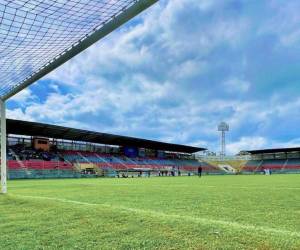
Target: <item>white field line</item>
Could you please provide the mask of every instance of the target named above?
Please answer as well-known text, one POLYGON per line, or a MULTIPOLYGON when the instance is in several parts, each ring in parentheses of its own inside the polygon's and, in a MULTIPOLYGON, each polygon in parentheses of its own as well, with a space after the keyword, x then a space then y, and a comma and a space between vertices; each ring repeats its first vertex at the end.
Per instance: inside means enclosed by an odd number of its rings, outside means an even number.
POLYGON ((272 187, 268 188, 270 187, 258 186, 253 187, 247 186, 249 187, 245 186, 233 186, 229 187, 224 187, 230 189, 230 188, 237 189, 259 189, 276 190, 300 190, 300 187, 272 187))
POLYGON ((229 186, 225 187, 217 186, 211 186, 204 185, 206 186, 200 186, 203 188, 214 188, 231 189, 259 189, 276 190, 300 190, 300 187, 273 187, 257 186, 229 186))
MULTIPOLYGON (((209 188, 221 188, 222 190, 229 189, 255 189, 274 190, 300 190, 300 187, 275 187, 255 186, 229 186, 225 187, 210 185, 199 185, 202 189, 209 188)), ((114 187, 131 186, 139 186, 139 184, 131 183, 116 183, 110 184, 106 183, 102 183, 101 186, 110 186, 114 187)), ((191 186, 185 184, 171 185, 173 184, 169 185, 165 184, 167 185, 150 185, 148 186, 153 186, 153 188, 165 187, 172 188, 177 188, 175 187, 181 188, 185 187, 187 188, 191 186)), ((11 188, 16 189, 25 188, 29 187, 27 185, 23 186, 18 186, 20 185, 16 186, 11 186, 11 188)), ((92 184, 84 183, 83 186, 94 186, 94 184, 92 184)))
POLYGON ((60 198, 48 197, 39 196, 19 195, 10 195, 17 197, 35 199, 56 201, 66 203, 76 204, 77 205, 92 206, 96 207, 97 206, 119 210, 127 211, 145 215, 149 215, 154 217, 172 219, 182 220, 190 222, 198 223, 206 225, 212 225, 212 224, 226 227, 230 227, 241 230, 261 231, 267 233, 280 235, 284 235, 292 237, 300 237, 300 232, 295 231, 291 231, 283 229, 279 229, 252 225, 246 224, 242 224, 235 222, 205 218, 201 218, 188 215, 166 214, 168 213, 159 212, 151 210, 146 210, 134 208, 123 206, 119 206, 107 204, 101 204, 85 202, 78 201, 60 198))

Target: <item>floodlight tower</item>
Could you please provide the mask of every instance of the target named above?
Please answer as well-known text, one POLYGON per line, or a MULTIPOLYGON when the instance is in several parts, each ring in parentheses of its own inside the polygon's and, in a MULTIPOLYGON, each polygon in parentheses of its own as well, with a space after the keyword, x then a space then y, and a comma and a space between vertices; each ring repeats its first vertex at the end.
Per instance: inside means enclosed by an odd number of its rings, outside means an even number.
POLYGON ((221 122, 218 126, 218 131, 222 132, 221 133, 221 158, 223 159, 225 157, 226 153, 226 148, 225 133, 229 131, 229 125, 227 123, 223 122, 221 122))

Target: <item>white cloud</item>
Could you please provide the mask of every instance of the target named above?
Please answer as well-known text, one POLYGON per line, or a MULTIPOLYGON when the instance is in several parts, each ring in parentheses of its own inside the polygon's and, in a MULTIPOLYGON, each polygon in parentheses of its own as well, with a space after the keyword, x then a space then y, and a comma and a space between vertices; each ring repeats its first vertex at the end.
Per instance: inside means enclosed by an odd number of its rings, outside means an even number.
POLYGON ((276 35, 280 44, 286 47, 297 46, 299 45, 300 37, 300 33, 299 26, 300 18, 299 14, 300 2, 298 1, 285 1, 284 5, 278 1, 273 0, 268 2, 271 10, 268 14, 268 18, 266 22, 261 24, 258 33, 261 34, 267 34, 276 35))
POLYGON ((275 148, 286 148, 299 147, 300 143, 300 138, 296 138, 292 140, 283 142, 284 141, 281 141, 271 140, 264 137, 258 137, 253 136, 249 137, 242 137, 237 141, 228 144, 227 147, 227 153, 231 155, 235 155, 241 151, 250 150, 264 149, 275 148))
POLYGON ((238 153, 243 150, 250 150, 259 149, 270 146, 268 141, 267 139, 263 137, 258 137, 252 136, 250 137, 241 137, 238 141, 232 142, 227 144, 227 153, 231 155, 237 154, 238 153))
POLYGON ((35 121, 35 117, 33 117, 25 112, 21 111, 23 110, 19 108, 14 108, 16 109, 7 109, 7 118, 19 120, 34 121, 35 121))
POLYGON ((224 82, 224 86, 226 91, 232 93, 245 93, 249 90, 251 85, 250 82, 236 78, 231 78, 224 82))
POLYGON ((33 101, 36 97, 29 88, 25 88, 27 89, 24 89, 20 92, 13 96, 13 97, 9 100, 14 101, 20 104, 21 105, 26 105, 29 101, 33 101))

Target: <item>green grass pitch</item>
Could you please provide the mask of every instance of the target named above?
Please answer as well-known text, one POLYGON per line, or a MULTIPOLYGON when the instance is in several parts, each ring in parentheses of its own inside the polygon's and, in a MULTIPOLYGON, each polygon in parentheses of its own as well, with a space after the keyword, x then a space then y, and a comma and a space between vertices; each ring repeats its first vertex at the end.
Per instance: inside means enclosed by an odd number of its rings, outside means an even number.
POLYGON ((300 175, 273 175, 271 176, 205 176, 201 179, 196 177, 176 177, 120 179, 77 179, 55 180, 31 180, 9 181, 9 195, 0 195, 0 249, 128 249, 289 249, 300 249, 300 175))

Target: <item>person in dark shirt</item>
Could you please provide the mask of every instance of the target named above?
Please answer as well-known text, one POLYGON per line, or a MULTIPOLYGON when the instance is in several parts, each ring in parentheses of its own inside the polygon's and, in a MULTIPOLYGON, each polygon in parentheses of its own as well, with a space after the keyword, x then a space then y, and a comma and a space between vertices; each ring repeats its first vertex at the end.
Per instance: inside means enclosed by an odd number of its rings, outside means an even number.
POLYGON ((202 167, 200 165, 198 168, 198 176, 201 177, 202 175, 202 167))

